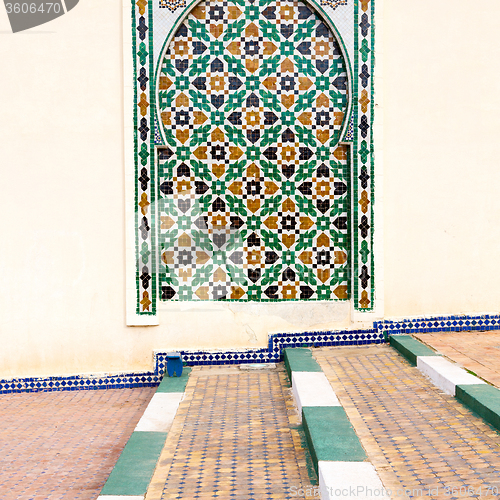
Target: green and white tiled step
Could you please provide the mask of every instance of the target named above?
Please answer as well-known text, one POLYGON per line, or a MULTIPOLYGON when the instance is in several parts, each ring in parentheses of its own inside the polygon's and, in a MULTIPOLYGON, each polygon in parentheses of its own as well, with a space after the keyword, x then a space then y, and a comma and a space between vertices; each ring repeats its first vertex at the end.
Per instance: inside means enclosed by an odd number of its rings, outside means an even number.
POLYGON ((383 492, 383 485, 373 465, 369 462, 366 454, 351 424, 347 415, 318 363, 313 359, 311 349, 302 348, 284 349, 285 366, 292 385, 292 391, 301 416, 308 445, 315 469, 318 475, 320 493, 323 500, 348 497, 354 492, 357 499, 371 498, 367 492, 383 492))
POLYGON ((182 399, 191 369, 185 367, 181 377, 164 377, 121 454, 101 492, 97 500, 143 500, 158 460, 179 405, 182 399))
POLYGON ((500 430, 500 390, 488 384, 437 353, 418 340, 409 335, 391 335, 390 344, 397 350, 411 363, 431 379, 436 386, 446 393, 454 396, 489 423, 500 430))

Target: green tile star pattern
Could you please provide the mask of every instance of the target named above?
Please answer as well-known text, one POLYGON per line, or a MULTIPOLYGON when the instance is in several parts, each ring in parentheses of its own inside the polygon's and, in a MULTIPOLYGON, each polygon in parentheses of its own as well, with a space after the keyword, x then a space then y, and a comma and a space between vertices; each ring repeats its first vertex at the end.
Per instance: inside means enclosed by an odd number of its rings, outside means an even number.
POLYGON ((349 148, 339 142, 349 100, 346 64, 334 35, 317 13, 300 1, 203 1, 193 9, 178 30, 160 62, 158 85, 158 110, 165 147, 158 154, 158 201, 160 257, 160 291, 162 300, 228 300, 251 301, 308 300, 347 300, 350 295, 350 197, 349 148))

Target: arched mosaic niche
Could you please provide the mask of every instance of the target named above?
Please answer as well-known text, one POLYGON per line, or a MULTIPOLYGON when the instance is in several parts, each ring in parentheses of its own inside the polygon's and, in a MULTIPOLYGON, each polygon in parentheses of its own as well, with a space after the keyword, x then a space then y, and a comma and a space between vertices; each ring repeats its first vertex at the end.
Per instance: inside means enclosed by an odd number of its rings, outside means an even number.
POLYGON ((346 117, 349 99, 347 66, 336 37, 321 17, 302 1, 274 2, 262 0, 251 3, 234 0, 209 0, 197 5, 179 27, 159 62, 157 110, 166 147, 160 150, 158 171, 160 232, 158 241, 161 255, 159 284, 163 300, 228 300, 251 301, 312 300, 345 300, 349 298, 350 256, 349 214, 350 210, 350 183, 349 148, 339 142, 346 117))
MULTIPOLYGON (((243 110, 240 128, 228 122, 236 131, 231 139, 224 127, 218 126, 224 136, 224 142, 217 140, 218 132, 213 135, 211 129, 204 139, 202 132, 196 132, 207 144, 207 158, 203 161, 193 156, 199 163, 188 166, 189 172, 183 168, 177 173, 172 162, 176 159, 184 158, 184 164, 191 154, 189 146, 196 128, 200 130, 209 122, 177 129, 177 124, 172 125, 172 116, 161 114, 170 111, 161 107, 160 97, 178 88, 170 76, 162 74, 161 65, 167 54, 164 52, 174 46, 170 44, 182 22, 194 18, 200 27, 204 22, 206 31, 207 20, 194 17, 192 10, 196 0, 189 7, 185 8, 185 2, 173 2, 169 0, 135 0, 132 2, 132 52, 134 69, 134 130, 135 149, 135 302, 133 305, 138 324, 142 324, 139 316, 156 316, 158 300, 318 300, 320 298, 312 295, 307 299, 308 290, 300 287, 311 286, 305 283, 319 267, 305 255, 305 266, 300 259, 295 260, 302 268, 297 272, 293 270, 296 280, 292 282, 291 279, 280 280, 283 287, 284 281, 296 288, 285 290, 285 297, 278 295, 278 299, 271 289, 270 294, 274 297, 263 296, 263 286, 268 285, 268 289, 274 276, 266 274, 267 265, 277 256, 269 255, 270 258, 260 262, 260 270, 249 264, 258 260, 258 249, 265 257, 266 247, 262 245, 262 238, 251 238, 252 233, 244 235, 240 228, 244 226, 255 232, 255 215, 249 215, 246 223, 237 228, 235 226, 242 224, 236 220, 231 221, 231 211, 229 211, 229 228, 225 244, 228 251, 233 241, 233 250, 247 240, 258 245, 245 245, 250 256, 250 262, 245 263, 236 254, 234 257, 238 263, 231 263, 226 251, 226 263, 231 266, 231 274, 228 274, 221 265, 221 272, 217 268, 213 274, 211 282, 201 283, 207 274, 198 273, 207 257, 215 263, 223 262, 222 249, 213 249, 214 236, 220 244, 224 236, 218 233, 218 226, 224 223, 219 218, 211 228, 209 221, 205 219, 211 210, 213 216, 213 204, 200 204, 200 200, 207 200, 206 192, 225 193, 237 200, 234 206, 242 210, 241 203, 245 202, 246 212, 250 210, 245 200, 245 186, 241 186, 241 192, 238 185, 232 187, 242 193, 239 197, 229 191, 229 186, 218 177, 214 181, 214 164, 223 165, 224 176, 231 170, 240 166, 242 161, 229 158, 229 164, 221 161, 222 147, 226 148, 226 143, 237 141, 230 146, 244 150, 243 159, 248 159, 243 145, 238 145, 239 140, 248 145, 250 152, 258 150, 257 146, 267 129, 272 129, 275 125, 265 125, 261 131, 259 123, 260 136, 253 144, 250 139, 254 140, 258 134, 251 134, 249 139, 247 131, 257 127, 252 127, 257 118, 255 115, 248 116, 250 123, 243 129, 243 110), (191 249, 190 252, 182 252, 181 262, 191 262, 192 271, 182 270, 184 275, 176 270, 175 252, 179 252, 181 242, 191 249), (232 298, 227 294, 229 286, 232 294, 234 291, 232 287, 239 284, 237 281, 247 277, 250 294, 242 287, 247 297, 232 298), (181 213, 178 221, 168 212, 176 199, 184 199, 183 208, 190 204, 190 210, 181 213), (180 191, 174 192, 174 177, 194 182, 194 194, 190 190, 188 202, 184 192, 188 185, 182 183, 180 191), (198 254, 197 241, 212 241, 212 253, 198 254), (209 141, 219 144, 220 148, 214 149, 215 157, 212 157, 212 148, 208 149, 209 141), (256 272, 252 276, 255 280, 260 272, 260 277, 254 284, 248 275, 249 268, 256 272), (207 171, 212 177, 212 182, 203 179, 207 171), (226 287, 226 296, 218 286, 226 287), (204 193, 201 192, 206 188, 199 181, 210 188, 204 193), (182 229, 182 233, 175 235, 175 231, 182 229), (163 125, 170 120, 171 126, 163 125), (259 290, 256 288, 258 283, 262 285, 259 290), (173 82, 161 78, 166 76, 173 82), (198 221, 197 214, 204 220, 198 221), (203 286, 198 295, 195 292, 203 286), (200 228, 194 224, 197 221, 200 228)), ((338 155, 345 147, 347 165, 350 170, 345 179, 351 183, 347 184, 347 197, 353 198, 347 213, 347 234, 351 237, 351 248, 347 248, 349 259, 346 267, 348 289, 346 290, 352 300, 354 308, 359 311, 373 311, 375 288, 374 287, 373 216, 374 164, 373 164, 373 70, 374 70, 374 0, 321 0, 317 3, 311 0, 305 6, 323 23, 340 43, 341 54, 345 57, 344 64, 349 64, 348 76, 350 76, 346 91, 348 110, 344 117, 343 129, 340 135, 341 142, 334 148, 332 144, 328 144, 331 152, 337 150, 338 155)), ((235 182, 244 182, 244 175, 249 181, 246 196, 259 189, 257 185, 260 181, 261 196, 266 196, 265 182, 275 182, 281 193, 284 189, 290 191, 289 187, 292 181, 280 177, 282 182, 279 185, 260 165, 255 165, 259 170, 239 170, 240 180, 235 182)), ((292 242, 292 234, 285 231, 294 221, 290 220, 290 225, 286 219, 284 228, 279 227, 280 221, 268 221, 274 227, 274 233, 261 222, 264 231, 279 237, 285 264, 294 249, 283 244, 283 232, 289 237, 286 242, 292 242)), ((239 56, 247 75, 248 73, 255 75, 249 70, 253 65, 263 65, 266 54, 259 54, 259 62, 252 61, 252 43, 239 49, 244 51, 244 58, 239 56)), ((289 127, 300 144, 312 135, 315 140, 319 140, 312 126, 303 126, 303 134, 289 127)), ((278 43, 281 51, 281 41, 283 41, 280 23, 272 18, 269 23, 278 31, 278 40, 265 40, 275 44, 278 43)), ((214 86, 224 85, 224 105, 231 94, 237 94, 218 78, 213 81, 214 86)), ((233 6, 243 11, 251 5, 260 5, 258 2, 221 4, 223 8, 233 6)), ((220 20, 214 19, 216 28, 212 29, 225 31, 231 20, 223 18, 220 20)), ((199 111, 199 104, 206 105, 201 101, 195 104, 188 91, 186 96, 190 104, 184 108, 199 111)), ((273 208, 268 216, 280 216, 284 206, 273 208)), ((286 2, 262 4, 264 10, 271 5, 278 7, 280 12, 286 2)), ((303 189, 306 193, 301 195, 310 202, 314 194, 311 189, 309 197, 306 184, 303 189)), ((278 161, 278 139, 271 138, 272 146, 276 148, 276 162, 278 161)), ((275 96, 283 107, 281 94, 278 94, 278 85, 281 81, 276 82, 275 96)), ((282 270, 281 278, 294 278, 293 273, 282 270)), ((293 31, 305 22, 300 19, 288 24, 294 24, 293 31)), ((303 206, 288 214, 299 213, 299 217, 304 217, 303 206)), ((300 225, 292 246, 296 245, 300 230, 308 224, 300 225)), ((333 136, 337 140, 338 122, 334 124, 333 136)), ((211 94, 206 91, 209 107, 213 106, 211 94)), ((296 106, 300 91, 294 96, 293 106, 296 106)), ((214 37, 210 29, 211 22, 208 23, 208 37, 214 37)), ((312 56, 304 57, 309 63, 314 64, 312 56)), ((285 87, 292 86, 290 80, 283 81, 285 87)), ((261 112, 261 97, 259 92, 259 115, 261 112)), ((266 201, 261 197, 259 210, 266 201)), ((203 42, 198 38, 201 34, 196 33, 195 41, 203 42)), ((216 173, 222 172, 222 166, 215 169, 216 173)), ((261 158, 272 162, 264 156, 261 148, 261 158)), ((331 293, 330 298, 336 300, 339 298, 331 293)), ((313 251, 313 245, 307 247, 307 251, 313 251)), ((188 61, 196 55, 188 54, 188 61)), ((242 101, 241 108, 246 107, 247 103, 242 101)), ((258 37, 264 42, 264 33, 258 37)), ((291 116, 298 122, 296 113, 291 116)), ((243 215, 233 214, 243 220, 243 215)), ((299 3, 291 3, 298 9, 299 3)), ((270 95, 273 89, 265 89, 270 95)), ((253 207, 258 206, 255 198, 253 207)), ((237 54, 229 54, 237 59, 237 54)), ((285 116, 286 110, 278 118, 285 116)), ((211 72, 211 65, 206 73, 211 72)), ((237 116, 232 119, 238 122, 237 116)), ((174 99, 174 107, 178 104, 174 99)), ((280 257, 274 249, 270 249, 280 257)), ((321 244, 327 240, 321 239, 321 244)), ((224 111, 224 107, 217 112, 224 111)), ((274 244, 274 239, 269 240, 274 244)))

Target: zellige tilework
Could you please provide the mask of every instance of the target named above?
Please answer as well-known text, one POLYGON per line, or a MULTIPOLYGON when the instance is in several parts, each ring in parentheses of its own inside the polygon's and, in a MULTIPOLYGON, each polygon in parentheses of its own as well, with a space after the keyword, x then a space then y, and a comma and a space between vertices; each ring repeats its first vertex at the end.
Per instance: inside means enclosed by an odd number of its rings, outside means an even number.
POLYGON ((273 2, 262 0, 248 3, 235 0, 202 2, 195 7, 177 31, 160 64, 158 111, 167 148, 160 149, 158 171, 161 263, 160 268, 160 287, 162 300, 243 300, 258 301, 347 299, 349 295, 349 156, 347 146, 338 144, 348 101, 347 70, 338 42, 324 22, 303 2, 273 2))
POLYGON ((154 205, 155 201, 154 178, 154 127, 154 103, 153 68, 152 27, 151 2, 147 0, 138 0, 132 4, 133 14, 132 24, 133 34, 134 79, 136 84, 134 91, 135 165, 136 261, 136 275, 137 297, 136 312, 144 314, 154 314, 156 310, 156 266, 154 205))
POLYGON ((302 490, 312 492, 307 497, 313 497, 315 488, 310 478, 315 476, 307 463, 299 432, 299 420, 290 394, 285 372, 282 368, 253 371, 244 371, 237 368, 219 368, 197 367, 191 373, 184 399, 180 405, 146 496, 146 500, 164 500, 172 498, 275 499, 287 499, 297 497, 297 491, 302 490))
POLYGON ((156 314, 157 286, 160 300, 222 300, 255 301, 302 300, 353 300, 356 309, 372 311, 374 295, 373 242, 373 26, 374 0, 322 0, 321 5, 294 0, 210 1, 185 6, 185 2, 170 0, 138 0, 133 4, 134 20, 136 167, 137 314, 156 314), (166 45, 161 54, 153 35, 156 20, 166 45), (350 205, 351 189, 354 194, 354 206, 350 205))
MULTIPOLYGON (((496 330, 500 329, 500 315, 486 314, 474 316, 462 315, 450 316, 410 318, 399 320, 386 320, 374 322, 372 328, 353 330, 342 330, 269 334, 267 347, 254 349, 219 351, 181 351, 185 362, 190 366, 203 365, 215 365, 245 363, 259 363, 282 360, 283 348, 290 347, 321 346, 340 346, 386 343, 389 336, 404 333, 409 334, 451 332, 475 332, 496 330)), ((166 364, 166 352, 155 352, 152 372, 109 374, 99 376, 77 375, 71 376, 31 377, 12 379, 0 379, 0 393, 90 390, 98 390, 114 388, 154 386, 158 385, 164 373, 166 364)))

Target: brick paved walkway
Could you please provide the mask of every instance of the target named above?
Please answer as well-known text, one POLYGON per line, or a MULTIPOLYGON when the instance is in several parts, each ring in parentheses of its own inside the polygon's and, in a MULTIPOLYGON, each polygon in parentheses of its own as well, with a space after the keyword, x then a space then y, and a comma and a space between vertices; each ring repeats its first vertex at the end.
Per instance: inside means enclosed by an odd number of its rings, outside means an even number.
POLYGON ((429 345, 444 355, 456 362, 463 367, 473 372, 484 379, 500 388, 500 332, 460 332, 456 333, 421 334, 414 336, 429 345))
POLYGON ((385 345, 367 347, 314 349, 313 352, 342 403, 371 460, 378 471, 385 486, 395 492, 407 489, 414 491, 410 498, 419 498, 418 490, 422 490, 421 498, 430 499, 499 498, 488 494, 488 487, 497 487, 500 491, 500 434, 474 415, 453 397, 445 395, 391 348, 385 345), (481 485, 481 494, 476 493, 481 485), (456 487, 456 494, 451 494, 456 487))
POLYGON ((90 391, 73 391, 0 395, 0 499, 5 500, 31 500, 62 499, 73 500, 96 499, 121 452, 156 388, 139 388, 90 391))
POLYGON ((312 489, 305 457, 297 427, 299 422, 292 400, 286 375, 282 365, 275 370, 242 371, 235 367, 218 367, 194 368, 186 389, 185 399, 180 406, 146 497, 147 500, 174 499, 205 499, 209 498, 254 500, 297 498, 296 491, 303 487, 312 489))

